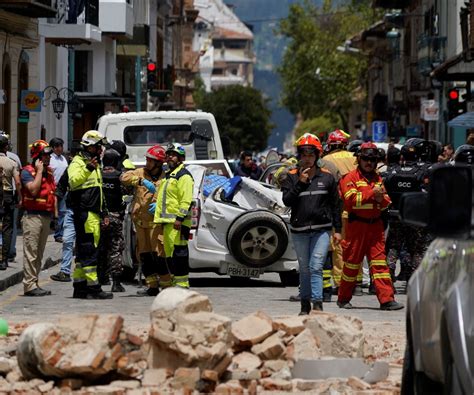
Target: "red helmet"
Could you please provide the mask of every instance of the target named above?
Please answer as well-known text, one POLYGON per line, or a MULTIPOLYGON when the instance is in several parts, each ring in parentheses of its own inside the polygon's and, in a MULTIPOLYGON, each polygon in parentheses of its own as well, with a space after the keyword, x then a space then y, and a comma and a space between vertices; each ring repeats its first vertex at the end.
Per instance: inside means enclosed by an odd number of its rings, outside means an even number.
POLYGON ((359 149, 359 155, 378 157, 379 155, 378 147, 372 142, 366 142, 362 144, 361 145, 359 149))
POLYGON ((33 143, 29 145, 31 158, 35 159, 39 157, 43 154, 50 154, 52 153, 52 149, 46 141, 42 140, 38 140, 33 143))
POLYGON ((295 145, 296 145, 298 150, 306 146, 312 146, 321 153, 322 153, 323 149, 321 144, 319 138, 313 134, 309 133, 306 133, 296 140, 295 145))
POLYGON ((328 145, 344 145, 348 143, 348 139, 350 136, 342 130, 337 129, 332 132, 329 135, 327 142, 328 145))
POLYGON ((148 149, 146 153, 145 157, 153 159, 159 161, 164 162, 166 157, 166 153, 164 148, 160 145, 154 145, 154 146, 148 149))

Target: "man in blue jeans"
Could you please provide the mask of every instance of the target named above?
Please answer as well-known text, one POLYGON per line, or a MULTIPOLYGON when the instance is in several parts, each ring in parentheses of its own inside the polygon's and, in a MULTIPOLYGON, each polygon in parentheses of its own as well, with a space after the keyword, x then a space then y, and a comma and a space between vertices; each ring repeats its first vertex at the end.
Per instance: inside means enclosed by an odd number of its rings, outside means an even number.
POLYGON ((314 134, 306 133, 296 141, 299 162, 298 168, 289 172, 287 178, 282 182, 283 201, 286 206, 291 207, 290 229, 294 247, 299 262, 301 305, 300 315, 308 315, 311 310, 311 302, 313 302, 313 310, 323 311, 323 268, 328 252, 332 228, 334 228, 333 240, 335 244, 339 244, 341 240, 342 221, 341 216, 341 201, 339 196, 337 182, 331 174, 318 166, 318 160, 323 150, 319 140, 314 134))

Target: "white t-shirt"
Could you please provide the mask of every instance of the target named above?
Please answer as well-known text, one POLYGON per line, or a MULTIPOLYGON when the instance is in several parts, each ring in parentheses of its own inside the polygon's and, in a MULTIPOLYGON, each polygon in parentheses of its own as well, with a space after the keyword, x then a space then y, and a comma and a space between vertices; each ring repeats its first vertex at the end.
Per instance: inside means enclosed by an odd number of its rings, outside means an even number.
POLYGON ((50 162, 50 166, 53 170, 54 180, 55 178, 55 182, 57 185, 59 181, 64 172, 67 168, 68 167, 68 163, 66 159, 63 155, 58 155, 52 152, 50 162))

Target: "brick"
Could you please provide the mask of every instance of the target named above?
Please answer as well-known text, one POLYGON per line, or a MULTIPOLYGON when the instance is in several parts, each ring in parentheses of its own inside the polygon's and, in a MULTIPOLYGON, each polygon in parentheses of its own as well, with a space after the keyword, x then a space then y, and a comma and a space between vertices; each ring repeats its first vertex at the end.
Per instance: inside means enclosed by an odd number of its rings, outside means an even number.
POLYGON ((293 379, 294 386, 297 390, 302 391, 312 391, 315 393, 324 393, 328 392, 331 382, 327 380, 309 380, 297 379, 293 379))
POLYGON ((144 371, 142 382, 142 387, 146 387, 163 386, 166 381, 172 374, 171 370, 165 369, 149 369, 144 371))
POLYGON ((61 388, 69 388, 72 390, 77 390, 81 388, 84 384, 84 380, 75 378, 65 378, 67 379, 62 379, 57 385, 61 388))
POLYGON ((248 394, 249 395, 257 395, 258 385, 258 384, 257 380, 251 380, 251 381, 247 388, 248 394))
POLYGON ((298 316, 292 316, 290 317, 285 317, 277 318, 273 320, 273 328, 275 331, 282 330, 289 335, 297 335, 302 332, 305 328, 306 317, 298 316))
POLYGON ((123 318, 118 315, 100 315, 96 321, 89 340, 91 342, 99 345, 106 344, 111 347, 117 342, 121 330, 123 326, 123 318))
POLYGON ((285 346, 281 340, 280 336, 276 333, 266 339, 261 343, 253 346, 251 350, 256 355, 262 359, 267 360, 279 358, 285 351, 285 346))
POLYGON ((247 352, 243 352, 236 355, 232 358, 232 362, 228 370, 235 370, 237 369, 243 371, 250 371, 259 368, 262 364, 261 359, 257 356, 251 353, 247 352))
POLYGON ((68 369, 71 373, 78 374, 84 373, 91 372, 99 367, 104 359, 106 352, 103 350, 88 344, 83 344, 80 350, 73 354, 69 364, 68 369))
POLYGON ((204 369, 201 375, 201 377, 202 379, 214 382, 217 382, 219 378, 219 377, 218 373, 214 370, 204 369))
POLYGON ((285 368, 288 368, 289 366, 288 362, 284 360, 268 360, 264 362, 264 368, 268 369, 272 372, 277 372, 285 368))
POLYGON ((243 395, 244 393, 244 389, 240 384, 239 382, 229 381, 229 382, 221 384, 218 385, 215 389, 215 394, 224 395, 243 395))
POLYGON ((200 372, 199 368, 178 368, 175 372, 174 377, 171 382, 172 388, 177 389, 183 389, 188 388, 193 389, 200 378, 200 372))
POLYGON ((284 380, 278 379, 266 378, 261 380, 260 379, 260 383, 265 390, 274 391, 291 391, 293 387, 293 385, 291 381, 284 380))
POLYGON ((247 381, 260 379, 262 377, 261 372, 260 370, 256 369, 251 370, 247 371, 237 369, 230 371, 226 372, 224 378, 230 380, 247 381))
POLYGON ((348 378, 347 383, 351 388, 358 390, 366 390, 371 388, 371 385, 359 378, 354 376, 352 376, 348 378))
POLYGON ((254 314, 245 317, 232 324, 231 332, 237 347, 249 347, 258 343, 259 343, 268 337, 273 333, 273 328, 271 323, 265 318, 254 314))
POLYGON ((126 338, 128 342, 132 344, 137 346, 141 346, 143 343, 143 341, 140 337, 129 332, 126 333, 126 338))
POLYGON ((107 372, 113 369, 116 365, 117 359, 121 356, 122 352, 122 346, 118 343, 117 343, 108 354, 108 355, 105 360, 105 361, 102 365, 103 369, 107 372))

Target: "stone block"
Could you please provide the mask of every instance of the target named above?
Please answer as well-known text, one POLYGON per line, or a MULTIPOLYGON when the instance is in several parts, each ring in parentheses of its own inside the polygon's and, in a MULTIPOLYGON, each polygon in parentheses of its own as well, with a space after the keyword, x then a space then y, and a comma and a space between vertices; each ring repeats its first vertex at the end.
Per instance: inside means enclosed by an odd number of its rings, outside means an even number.
POLYGON ((287 335, 297 335, 302 332, 305 328, 305 324, 307 317, 301 316, 293 316, 289 317, 282 317, 273 319, 273 329, 276 331, 280 330, 284 331, 287 335))
POLYGON ((58 321, 58 325, 62 327, 66 328, 75 333, 77 342, 87 342, 89 339, 93 328, 98 316, 97 314, 86 314, 82 315, 67 315, 59 317, 58 321))
POLYGON ((232 324, 231 332, 233 336, 235 344, 237 348, 247 348, 259 343, 268 337, 273 333, 273 325, 265 316, 255 314, 247 316, 232 324))
POLYGON ((37 387, 40 392, 44 393, 48 393, 53 389, 54 385, 54 381, 49 381, 46 383, 42 384, 37 387))
POLYGON ((259 357, 264 360, 276 359, 280 357, 285 351, 285 346, 282 341, 278 333, 276 333, 265 339, 262 343, 254 345, 251 349, 253 353, 259 357))
POLYGON ((141 383, 140 382, 139 380, 115 380, 110 383, 111 386, 113 386, 128 389, 134 389, 139 388, 141 383))
POLYGON ((200 372, 199 368, 178 368, 175 372, 172 380, 171 381, 171 387, 175 389, 193 389, 200 378, 200 372))
POLYGON ((354 376, 352 376, 348 378, 347 383, 352 389, 359 390, 367 390, 371 388, 371 385, 359 378, 354 376))
POLYGON ((214 370, 205 369, 201 374, 201 378, 208 381, 217 382, 219 378, 219 377, 218 373, 214 370))
POLYGON ((123 319, 120 315, 110 314, 105 314, 99 316, 95 322, 92 332, 89 338, 90 342, 99 346, 107 345, 112 348, 118 340, 119 335, 121 330, 123 326, 123 319))
POLYGON ((4 376, 10 372, 16 365, 16 363, 12 360, 14 359, 4 357, 0 357, 0 375, 2 375, 4 376))
POLYGON ((238 381, 231 381, 217 385, 215 389, 215 394, 224 395, 243 395, 244 393, 244 389, 240 384, 238 381))
POLYGON ((142 387, 156 387, 163 386, 168 378, 172 376, 172 372, 168 369, 149 369, 144 371, 142 382, 142 387))
POLYGON ((265 390, 272 391, 292 391, 293 385, 291 381, 278 379, 269 378, 265 378, 265 379, 260 380, 260 383, 265 390))
POLYGON ((237 354, 232 358, 232 362, 229 368, 230 371, 234 370, 247 371, 251 371, 259 368, 262 364, 261 359, 257 356, 249 352, 244 352, 237 354))
POLYGON ((319 348, 317 340, 309 329, 306 329, 303 331, 293 339, 287 347, 286 355, 289 360, 296 361, 302 359, 317 359, 321 357, 321 351, 319 348))

